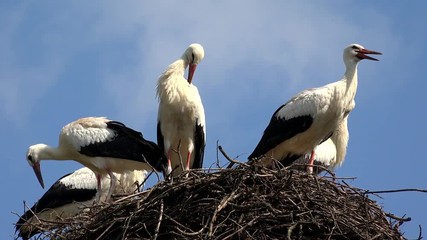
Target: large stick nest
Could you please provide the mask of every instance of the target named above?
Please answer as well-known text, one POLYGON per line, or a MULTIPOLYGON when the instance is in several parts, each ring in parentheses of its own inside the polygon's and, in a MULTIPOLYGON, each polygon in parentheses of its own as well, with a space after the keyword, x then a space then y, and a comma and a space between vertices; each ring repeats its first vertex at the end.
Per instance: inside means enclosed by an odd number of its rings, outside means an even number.
POLYGON ((326 176, 320 177, 293 170, 271 170, 254 166, 244 166, 233 169, 225 169, 209 173, 198 171, 191 171, 188 177, 175 178, 173 182, 162 182, 147 191, 116 199, 114 202, 96 206, 78 216, 71 219, 63 219, 53 222, 39 222, 34 227, 50 230, 42 234, 41 238, 62 239, 139 239, 143 238, 160 239, 326 239, 402 239, 403 237, 398 228, 401 222, 390 218, 390 214, 385 213, 377 203, 367 197, 364 190, 353 188, 341 180, 326 176))

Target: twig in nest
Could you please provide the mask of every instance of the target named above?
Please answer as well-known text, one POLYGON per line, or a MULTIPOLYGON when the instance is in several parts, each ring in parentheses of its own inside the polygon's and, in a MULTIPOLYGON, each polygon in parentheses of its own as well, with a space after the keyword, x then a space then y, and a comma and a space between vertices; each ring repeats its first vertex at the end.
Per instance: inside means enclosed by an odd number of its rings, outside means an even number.
POLYGON ((235 163, 236 164, 246 164, 244 163, 243 163, 234 159, 233 159, 230 157, 228 155, 223 149, 221 145, 219 145, 218 148, 219 150, 223 155, 230 163, 226 168, 228 169, 233 167, 235 163))
POLYGON ((292 232, 299 223, 298 222, 292 225, 288 228, 287 237, 288 240, 291 240, 292 232))
POLYGON ((220 203, 217 207, 212 217, 209 229, 209 237, 212 237, 213 235, 213 227, 215 220, 216 222, 217 215, 222 209, 226 207, 229 201, 231 201, 240 196, 240 194, 236 194, 236 191, 233 191, 230 195, 226 196, 222 199, 220 203))
POLYGON ((179 231, 182 234, 188 236, 194 236, 200 234, 207 226, 208 221, 199 231, 195 232, 185 232, 187 231, 191 231, 191 229, 190 229, 179 222, 177 221, 173 218, 165 214, 165 220, 166 218, 173 222, 173 224, 176 224, 175 229, 179 231), (185 228, 186 230, 186 231, 179 229, 181 228, 185 228))
POLYGON ((163 215, 164 203, 162 198, 160 201, 161 206, 160 204, 160 209, 158 222, 155 230, 155 235, 154 233, 153 239, 157 239, 157 237, 159 233, 160 226, 163 218, 163 215))
POLYGON ((386 216, 396 220, 400 222, 407 222, 411 221, 411 217, 403 218, 405 217, 399 217, 393 214, 389 213, 385 213, 386 216))
POLYGON ((116 222, 111 222, 111 224, 102 232, 104 233, 100 233, 102 234, 97 238, 95 239, 97 240, 102 239, 105 233, 106 234, 107 234, 109 230, 115 223, 116 222))
POLYGON ((427 193, 427 190, 425 189, 407 188, 409 189, 403 189, 387 190, 373 191, 369 190, 365 191, 365 194, 373 194, 388 193, 405 192, 420 192, 427 193))
MULTIPOLYGON (((142 155, 143 158, 145 163, 151 168, 151 172, 150 173, 144 180, 141 184, 140 186, 143 186, 147 180, 150 175, 154 172, 156 174, 158 182, 159 180, 160 182, 160 178, 154 167, 151 165, 145 157, 146 156, 142 155)), ((138 188, 139 190, 139 185, 138 188)))
POLYGON ((180 162, 180 166, 182 171, 182 173, 185 169, 182 157, 180 150, 181 150, 181 138, 178 143, 177 149, 176 150, 172 150, 177 154, 178 154, 178 155, 180 162))
POLYGON ((221 168, 220 164, 218 163, 220 162, 219 157, 219 151, 218 153, 219 147, 219 140, 217 140, 216 144, 217 148, 216 155, 216 164, 217 168, 221 168))
MULTIPOLYGON (((135 186, 136 185, 139 192, 141 192, 143 189, 145 184, 148 179, 155 171, 153 168, 152 170, 145 178, 141 184, 138 184, 138 182, 135 182, 135 186)), ((159 177, 157 173, 156 174, 158 178, 159 181, 159 177)))
POLYGON ((261 217, 258 216, 254 218, 253 219, 243 226, 242 226, 234 232, 228 236, 227 236, 223 238, 224 240, 229 239, 231 239, 234 235, 238 234, 244 230, 246 228, 250 226, 261 217))
POLYGON ((133 216, 133 212, 127 219, 125 222, 125 225, 122 236, 122 239, 125 239, 126 234, 130 224, 131 220, 133 216))

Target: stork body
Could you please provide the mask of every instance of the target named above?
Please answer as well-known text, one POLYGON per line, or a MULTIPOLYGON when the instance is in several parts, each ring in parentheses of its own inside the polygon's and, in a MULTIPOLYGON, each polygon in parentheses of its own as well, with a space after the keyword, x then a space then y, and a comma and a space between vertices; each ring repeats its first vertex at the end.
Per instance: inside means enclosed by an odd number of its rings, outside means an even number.
MULTIPOLYGON (((40 169, 40 160, 74 160, 84 165, 92 170, 95 174, 98 180, 98 188, 101 189, 101 177, 108 174, 111 177, 110 190, 114 189, 115 182, 113 172, 118 173, 135 170, 144 170, 149 171, 154 170, 164 172, 167 162, 166 157, 161 149, 154 143, 144 139, 141 133, 127 127, 122 123, 116 121, 112 121, 102 117, 90 117, 79 119, 63 127, 60 134, 58 147, 52 147, 45 144, 38 144, 30 146, 27 155, 27 160, 32 167, 42 187, 44 187, 43 180, 40 169)), ((112 194, 111 190, 107 196, 107 201, 112 194)))
POLYGON ((343 57, 346 68, 344 76, 341 80, 326 85, 322 87, 305 90, 296 95, 289 101, 277 109, 273 115, 260 141, 252 153, 249 157, 250 160, 258 160, 263 166, 271 166, 274 161, 280 161, 282 165, 287 166, 300 157, 307 153, 311 153, 309 164, 313 164, 315 155, 314 151, 315 147, 328 139, 333 133, 349 111, 354 107, 354 98, 356 93, 358 81, 357 72, 357 64, 363 59, 378 60, 365 54, 381 54, 381 53, 369 50, 357 44, 352 44, 344 49, 343 57))
MULTIPOLYGON (((47 191, 31 208, 22 215, 16 224, 16 231, 19 231, 19 236, 24 239, 28 239, 41 231, 34 229, 30 225, 41 220, 54 221, 59 218, 67 218, 75 216, 88 207, 92 206, 98 193, 101 197, 101 199, 105 199, 109 191, 109 177, 105 176, 101 177, 101 188, 99 192, 97 189, 97 179, 92 170, 85 167, 66 175, 56 181, 47 191)), ((134 170, 120 174, 114 174, 116 183, 116 187, 112 191, 113 194, 129 194, 138 190, 138 185, 144 181, 147 172, 134 170)))
POLYGON ((157 134, 158 145, 162 148, 168 159, 168 171, 172 171, 173 176, 180 174, 183 170, 187 170, 191 168, 202 168, 206 136, 204 108, 197 87, 192 84, 193 77, 197 64, 204 58, 204 51, 202 46, 198 44, 191 44, 184 53, 181 58, 170 64, 159 78, 157 85, 157 95, 159 99, 157 134), (183 76, 187 67, 189 68, 188 80, 183 76))
MULTIPOLYGON (((315 148, 315 153, 313 165, 316 166, 322 166, 331 170, 335 169, 337 166, 341 166, 344 160, 346 155, 349 137, 349 133, 347 125, 348 120, 348 116, 346 116, 333 133, 330 138, 329 138, 315 148)), ((307 153, 296 160, 293 164, 308 164, 311 157, 311 153, 307 153)), ((322 168, 318 168, 313 172, 320 173, 323 171, 322 168)), ((297 168, 299 169, 302 167, 298 166, 297 168)))

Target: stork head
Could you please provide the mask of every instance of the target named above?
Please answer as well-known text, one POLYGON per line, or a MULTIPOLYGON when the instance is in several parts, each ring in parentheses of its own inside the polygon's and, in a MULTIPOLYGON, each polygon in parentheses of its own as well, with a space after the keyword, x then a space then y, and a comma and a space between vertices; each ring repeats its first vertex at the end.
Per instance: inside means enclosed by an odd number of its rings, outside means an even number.
POLYGON ((200 44, 196 43, 192 43, 187 49, 184 53, 184 59, 188 62, 189 66, 188 78, 188 82, 191 83, 197 66, 202 60, 204 57, 204 51, 203 47, 200 44))
POLYGON ((45 149, 46 145, 44 144, 38 144, 30 146, 27 152, 26 157, 29 164, 33 169, 36 176, 43 189, 44 187, 44 183, 41 172, 40 165, 40 160, 39 155, 42 150, 45 149))
POLYGON ((343 57, 345 62, 349 61, 358 62, 361 60, 366 59, 370 60, 379 61, 378 59, 371 57, 366 54, 382 55, 382 53, 370 50, 369 50, 358 44, 351 44, 344 49, 343 57))

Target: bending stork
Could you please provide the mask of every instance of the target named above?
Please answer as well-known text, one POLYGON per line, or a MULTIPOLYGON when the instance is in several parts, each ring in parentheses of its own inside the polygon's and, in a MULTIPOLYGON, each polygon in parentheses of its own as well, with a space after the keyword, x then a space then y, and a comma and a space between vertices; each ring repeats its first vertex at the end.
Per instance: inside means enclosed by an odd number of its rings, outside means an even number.
MULTIPOLYGON (((85 209, 93 204, 97 193, 105 200, 110 185, 107 183, 111 180, 106 176, 101 177, 102 186, 101 191, 97 192, 97 180, 95 175, 92 170, 85 167, 68 174, 57 180, 41 198, 28 210, 22 215, 16 224, 16 230, 19 236, 25 240, 30 238, 34 235, 42 231, 31 226, 32 224, 41 220, 54 221, 60 218, 69 218, 77 215, 85 209)), ((138 185, 144 181, 147 171, 130 171, 123 174, 114 174, 115 178, 118 183, 113 191, 112 189, 113 194, 129 194, 138 191, 138 185)))
POLYGON ((315 147, 329 138, 344 118, 347 112, 354 107, 354 100, 357 88, 357 68, 358 64, 361 60, 366 59, 378 61, 378 60, 366 54, 381 54, 381 53, 365 49, 362 45, 352 44, 344 49, 343 58, 346 68, 344 76, 341 80, 324 86, 319 88, 305 90, 296 95, 289 101, 276 110, 260 141, 250 156, 248 160, 255 160, 265 166, 271 166, 274 161, 280 161, 282 165, 287 166, 300 157, 305 154, 311 152, 311 156, 308 164, 312 166, 315 156, 315 147))
MULTIPOLYGON (((118 173, 135 170, 144 170, 149 171, 153 170, 160 171, 167 175, 166 168, 167 160, 161 149, 153 142, 145 140, 141 133, 127 127, 122 122, 112 121, 103 117, 89 117, 79 119, 63 127, 59 137, 59 143, 58 147, 52 147, 45 144, 38 144, 30 146, 27 153, 27 160, 29 164, 33 169, 42 187, 44 188, 44 184, 40 168, 40 160, 74 160, 84 165, 92 170, 95 174, 98 181, 98 189, 101 189, 101 177, 107 174, 111 177, 109 192, 106 199, 109 200, 115 185, 113 172, 118 173)), ((99 194, 96 200, 100 200, 99 194)))
POLYGON ((180 58, 167 67, 167 68, 159 78, 157 86, 157 95, 159 99, 157 134, 158 145, 163 149, 168 159, 168 171, 172 171, 172 176, 177 176, 184 170, 188 170, 191 168, 202 168, 206 136, 204 108, 197 87, 192 84, 192 80, 197 66, 204 57, 204 48, 199 44, 191 44, 180 58), (187 67, 189 67, 188 76, 188 80, 184 78, 184 73, 187 67), (180 161, 184 159, 184 164, 180 161))

